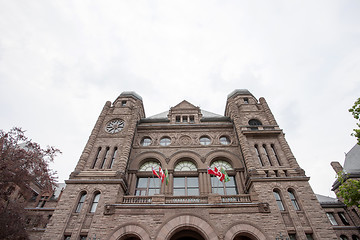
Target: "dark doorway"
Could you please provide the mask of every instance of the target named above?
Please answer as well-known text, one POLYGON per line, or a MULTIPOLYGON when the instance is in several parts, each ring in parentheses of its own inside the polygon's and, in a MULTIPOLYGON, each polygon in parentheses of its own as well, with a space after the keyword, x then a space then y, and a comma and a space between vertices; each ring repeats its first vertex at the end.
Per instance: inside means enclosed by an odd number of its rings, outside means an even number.
POLYGON ((238 235, 232 240, 252 240, 255 239, 247 236, 242 235, 238 235))
POLYGON ((119 240, 139 240, 141 239, 137 236, 132 234, 127 234, 129 235, 126 235, 120 238, 119 240))
POLYGON ((200 234, 192 230, 186 229, 187 230, 182 230, 178 232, 177 232, 169 239, 172 240, 206 240, 200 234))

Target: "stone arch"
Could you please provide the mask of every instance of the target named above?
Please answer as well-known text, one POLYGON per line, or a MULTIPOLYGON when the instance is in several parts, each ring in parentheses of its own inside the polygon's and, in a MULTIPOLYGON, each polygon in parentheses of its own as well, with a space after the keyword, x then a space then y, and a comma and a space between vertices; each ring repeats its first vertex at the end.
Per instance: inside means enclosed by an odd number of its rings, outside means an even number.
POLYGON ((192 159, 194 163, 198 169, 202 167, 199 165, 202 163, 200 155, 194 152, 190 151, 180 151, 170 156, 169 167, 170 169, 174 169, 175 165, 179 162, 179 160, 183 158, 187 158, 192 159))
POLYGON ((199 232, 205 239, 212 240, 218 240, 218 237, 214 229, 208 222, 201 218, 197 216, 189 215, 182 215, 175 217, 170 220, 166 221, 165 224, 162 225, 157 234, 156 240, 169 240, 170 238, 175 232, 185 228, 190 228, 195 230, 199 232))
POLYGON ((136 224, 129 224, 121 226, 114 231, 113 232, 107 239, 110 240, 118 240, 122 238, 123 236, 128 235, 134 235, 138 237, 142 240, 149 240, 151 239, 149 234, 146 229, 136 224))
POLYGON ((224 158, 231 164, 234 169, 236 168, 240 168, 244 167, 243 160, 238 156, 231 152, 222 150, 218 150, 220 151, 215 151, 211 152, 205 156, 205 164, 208 166, 210 166, 213 160, 217 158, 224 158))
POLYGON ((263 234, 261 230, 254 226, 246 223, 238 223, 229 228, 226 232, 224 238, 224 240, 232 240, 239 234, 244 234, 244 236, 251 236, 251 238, 253 238, 257 240, 267 240, 266 236, 263 234))
POLYGON ((129 169, 132 170, 138 170, 139 167, 148 159, 154 159, 158 160, 163 168, 166 166, 166 156, 161 153, 154 151, 150 151, 148 152, 142 153, 137 156, 131 162, 129 166, 129 169))

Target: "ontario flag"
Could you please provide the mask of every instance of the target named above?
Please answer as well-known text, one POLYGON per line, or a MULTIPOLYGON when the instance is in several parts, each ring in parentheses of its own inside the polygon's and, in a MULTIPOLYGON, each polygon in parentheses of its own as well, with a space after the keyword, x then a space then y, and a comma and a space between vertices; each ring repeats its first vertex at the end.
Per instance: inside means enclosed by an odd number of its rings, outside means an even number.
POLYGON ((225 180, 225 174, 220 171, 219 171, 215 166, 213 171, 209 166, 208 168, 208 174, 215 175, 221 182, 225 180))

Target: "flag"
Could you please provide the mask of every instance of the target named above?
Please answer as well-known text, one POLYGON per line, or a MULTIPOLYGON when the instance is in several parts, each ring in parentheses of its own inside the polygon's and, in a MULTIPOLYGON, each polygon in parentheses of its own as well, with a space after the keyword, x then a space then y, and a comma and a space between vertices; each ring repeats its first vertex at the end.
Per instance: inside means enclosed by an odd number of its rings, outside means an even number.
POLYGON ((161 179, 161 178, 158 174, 154 168, 155 167, 152 167, 152 171, 154 175, 161 179))
POLYGON ((160 166, 159 169, 159 173, 162 184, 163 183, 165 179, 165 175, 162 169, 161 168, 160 166))
POLYGON ((225 170, 221 167, 220 172, 221 170, 221 174, 222 172, 224 176, 224 182, 226 182, 230 181, 230 179, 228 175, 225 170))
POLYGON ((214 166, 214 170, 212 170, 209 166, 208 168, 208 173, 216 176, 221 182, 224 181, 225 177, 225 175, 215 167, 214 166))
POLYGON ((165 173, 165 178, 166 186, 169 182, 169 180, 168 171, 166 168, 165 173))

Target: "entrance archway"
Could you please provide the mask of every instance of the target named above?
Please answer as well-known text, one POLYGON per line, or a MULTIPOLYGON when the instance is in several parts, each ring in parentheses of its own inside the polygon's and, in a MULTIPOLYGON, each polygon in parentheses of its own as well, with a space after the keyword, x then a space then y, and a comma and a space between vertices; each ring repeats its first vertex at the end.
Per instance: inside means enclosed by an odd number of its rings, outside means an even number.
POLYGON ((170 238, 170 240, 205 240, 205 239, 202 235, 195 231, 191 229, 182 229, 182 230, 175 232, 170 238))

